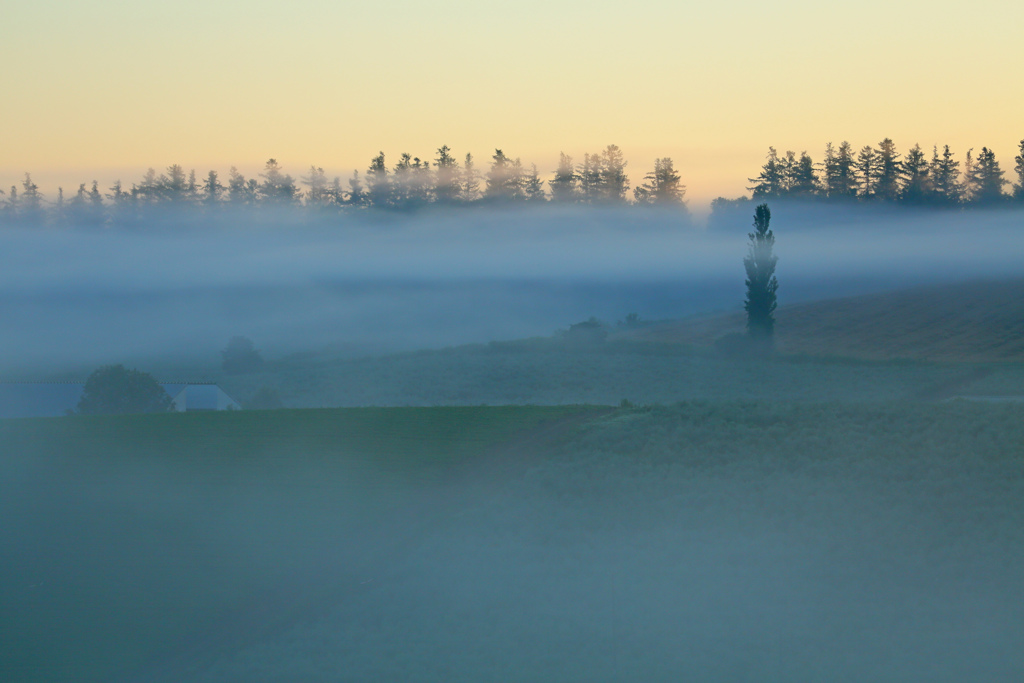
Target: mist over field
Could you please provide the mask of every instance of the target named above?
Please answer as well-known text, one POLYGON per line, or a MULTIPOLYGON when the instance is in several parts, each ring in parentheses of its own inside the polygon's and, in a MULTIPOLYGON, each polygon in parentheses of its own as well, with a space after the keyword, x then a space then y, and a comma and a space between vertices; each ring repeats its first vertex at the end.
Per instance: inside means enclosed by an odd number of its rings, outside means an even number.
MULTIPOLYGON (((25 376, 128 359, 213 357, 231 335, 250 335, 271 357, 331 345, 361 354, 546 335, 592 316, 612 323, 633 312, 648 320, 740 309, 744 292, 742 264, 751 218, 741 210, 713 217, 709 228, 672 211, 548 208, 535 210, 440 210, 320 221, 285 212, 168 219, 124 230, 6 228, 0 232, 0 302, 5 322, 0 342, 0 372, 25 376)), ((781 303, 792 303, 918 284, 1021 275, 1024 215, 1020 210, 959 212, 820 208, 781 205, 773 212, 781 303)))
POLYGON ((5 680, 137 682, 404 681, 454 683, 484 680, 647 681, 1017 681, 1024 664, 1024 637, 1022 408, 1018 405, 781 405, 700 402, 648 409, 497 408, 367 409, 0 422, 0 436, 13 448, 0 457, 0 539, 9 555, 0 568, 0 674, 5 680))

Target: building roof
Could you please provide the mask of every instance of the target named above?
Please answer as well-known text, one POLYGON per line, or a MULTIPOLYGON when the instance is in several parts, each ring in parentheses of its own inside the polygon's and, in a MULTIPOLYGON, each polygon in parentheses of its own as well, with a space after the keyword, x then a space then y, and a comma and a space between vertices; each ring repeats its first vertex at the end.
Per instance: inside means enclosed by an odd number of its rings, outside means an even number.
MULTIPOLYGON (((0 382, 0 418, 49 417, 67 415, 76 409, 84 391, 84 383, 64 382, 0 382)), ((175 409, 179 411, 240 409, 240 405, 214 383, 160 383, 175 403, 175 409)))

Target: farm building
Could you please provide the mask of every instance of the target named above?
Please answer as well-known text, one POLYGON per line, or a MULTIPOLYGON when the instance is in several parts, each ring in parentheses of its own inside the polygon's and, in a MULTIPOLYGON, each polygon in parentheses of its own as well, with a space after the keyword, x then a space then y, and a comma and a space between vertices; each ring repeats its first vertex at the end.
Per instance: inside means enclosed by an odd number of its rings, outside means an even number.
MULTIPOLYGON (((65 415, 75 410, 83 394, 84 383, 60 382, 0 382, 0 418, 48 417, 65 415)), ((240 405, 215 384, 203 383, 160 383, 174 402, 173 409, 180 412, 240 409, 240 405)))

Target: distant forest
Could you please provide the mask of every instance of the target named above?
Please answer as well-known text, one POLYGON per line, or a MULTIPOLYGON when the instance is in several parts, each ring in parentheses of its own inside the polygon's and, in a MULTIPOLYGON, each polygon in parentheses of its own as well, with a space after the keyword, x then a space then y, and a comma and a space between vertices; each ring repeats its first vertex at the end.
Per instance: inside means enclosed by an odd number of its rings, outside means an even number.
MULTIPOLYGON (((299 207, 328 213, 373 209, 408 211, 428 206, 507 205, 550 203, 607 206, 661 206, 686 211, 685 188, 671 158, 659 158, 633 192, 621 149, 611 144, 600 153, 584 155, 582 163, 563 153, 552 177, 543 181, 534 163, 529 169, 497 148, 485 172, 480 170, 470 153, 460 161, 446 145, 438 149, 432 161, 404 154, 390 168, 383 152, 374 157, 362 176, 357 170, 346 180, 328 178, 321 167, 313 166, 297 179, 283 170, 275 159, 269 159, 258 178, 246 178, 233 166, 225 180, 213 169, 201 178, 176 164, 159 173, 152 169, 128 188, 119 180, 104 192, 95 181, 81 184, 72 195, 59 188, 56 197, 45 197, 27 172, 21 185, 0 193, 0 215, 5 222, 62 225, 99 225, 137 222, 160 211, 189 208, 207 212, 246 207, 299 207)), ((948 146, 933 148, 930 160, 918 144, 902 156, 888 137, 875 148, 867 145, 855 153, 848 142, 826 146, 822 162, 816 162, 805 152, 780 155, 772 146, 758 176, 748 179, 753 200, 789 199, 835 202, 870 202, 942 207, 990 206, 1013 203, 1024 206, 1024 139, 1015 160, 1016 183, 1007 180, 993 152, 984 146, 976 156, 970 149, 961 163, 948 146)), ((711 208, 726 208, 749 201, 746 197, 738 199, 717 198, 711 208)))

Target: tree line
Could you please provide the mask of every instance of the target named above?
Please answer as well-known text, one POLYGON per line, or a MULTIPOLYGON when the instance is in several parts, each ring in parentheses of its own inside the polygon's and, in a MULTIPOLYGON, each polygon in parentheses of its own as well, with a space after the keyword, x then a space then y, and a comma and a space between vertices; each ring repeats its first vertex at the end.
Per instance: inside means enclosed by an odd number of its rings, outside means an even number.
POLYGON ((798 156, 791 150, 780 156, 772 146, 757 177, 748 179, 753 185, 747 188, 755 200, 816 198, 837 201, 876 201, 921 206, 990 206, 1011 202, 1024 205, 1024 139, 1020 143, 1020 153, 1014 158, 1016 183, 1007 179, 993 151, 984 146, 975 156, 973 148, 967 152, 961 164, 948 145, 933 147, 930 157, 916 144, 902 156, 890 138, 885 138, 875 147, 868 145, 855 152, 849 142, 844 141, 837 147, 827 143, 822 161, 815 163, 805 150, 798 156))
POLYGON ((225 180, 213 169, 202 178, 176 164, 159 174, 152 167, 139 181, 127 187, 119 180, 103 191, 97 181, 80 184, 76 193, 67 195, 60 187, 55 198, 46 198, 27 172, 20 187, 12 186, 9 192, 0 191, 0 211, 8 218, 59 223, 103 223, 146 213, 150 208, 192 208, 213 211, 228 207, 302 207, 327 211, 344 211, 374 208, 411 210, 430 205, 528 204, 544 202, 617 206, 631 204, 685 208, 685 189, 670 157, 656 159, 654 168, 631 193, 624 155, 617 145, 608 145, 601 153, 585 154, 581 164, 563 152, 552 178, 543 181, 534 163, 528 169, 519 158, 512 158, 497 148, 486 171, 479 170, 471 153, 459 160, 448 146, 439 147, 431 161, 403 153, 394 165, 389 165, 383 152, 374 157, 363 174, 356 170, 344 183, 340 177, 329 178, 322 167, 313 166, 297 179, 284 171, 275 159, 268 160, 258 177, 248 179, 233 166, 225 180))
MULTIPOLYGON (((209 212, 231 207, 302 207, 326 212, 371 209, 413 210, 430 205, 523 205, 549 203, 612 206, 661 206, 685 209, 685 188, 671 158, 658 158, 639 186, 631 187, 623 152, 614 144, 596 154, 584 154, 581 164, 563 152, 551 177, 542 180, 535 164, 527 166, 496 148, 485 171, 479 169, 471 153, 459 160, 448 146, 438 148, 433 159, 421 159, 405 152, 391 165, 382 152, 372 158, 365 172, 354 171, 348 179, 329 178, 322 167, 312 166, 298 179, 285 172, 275 159, 268 160, 259 176, 247 178, 233 166, 225 179, 212 169, 203 178, 175 163, 159 174, 152 168, 129 188, 119 180, 102 190, 97 181, 80 184, 76 192, 66 194, 60 187, 55 197, 45 197, 27 172, 22 183, 0 191, 0 216, 10 222, 88 225, 128 222, 154 215, 153 210, 189 208, 209 212)), ((901 203, 906 205, 952 207, 997 205, 1012 202, 1024 205, 1024 139, 1014 160, 1015 183, 1007 179, 994 153, 985 146, 976 154, 969 149, 961 163, 947 145, 933 147, 930 159, 918 144, 901 156, 892 140, 886 137, 877 147, 865 146, 855 153, 850 143, 827 144, 822 162, 815 162, 807 152, 779 154, 773 146, 749 189, 755 201, 786 199, 901 203)), ((724 207, 737 200, 715 199, 712 208, 724 207)))

